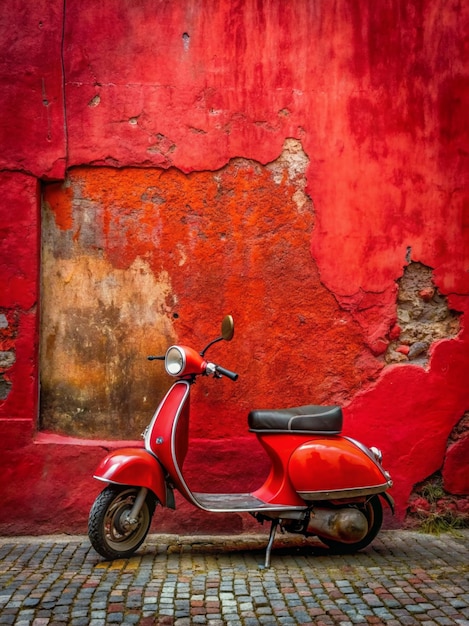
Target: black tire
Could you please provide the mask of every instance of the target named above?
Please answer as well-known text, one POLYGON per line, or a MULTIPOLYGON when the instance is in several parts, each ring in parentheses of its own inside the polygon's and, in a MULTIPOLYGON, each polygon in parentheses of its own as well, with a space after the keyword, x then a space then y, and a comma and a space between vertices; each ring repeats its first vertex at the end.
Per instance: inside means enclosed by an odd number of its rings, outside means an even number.
POLYGON ((382 525, 383 519, 383 507, 379 496, 375 495, 368 500, 365 505, 356 506, 367 518, 369 530, 363 539, 357 542, 349 544, 321 537, 319 537, 321 541, 329 547, 335 554, 351 554, 364 548, 370 544, 376 537, 382 525))
POLYGON ((125 517, 130 511, 137 495, 142 488, 138 487, 115 485, 109 485, 97 497, 90 511, 88 526, 88 536, 94 549, 107 560, 129 557, 138 549, 145 539, 148 532, 156 505, 156 498, 153 493, 149 491, 138 517, 138 524, 132 527, 125 528, 123 524, 125 517))

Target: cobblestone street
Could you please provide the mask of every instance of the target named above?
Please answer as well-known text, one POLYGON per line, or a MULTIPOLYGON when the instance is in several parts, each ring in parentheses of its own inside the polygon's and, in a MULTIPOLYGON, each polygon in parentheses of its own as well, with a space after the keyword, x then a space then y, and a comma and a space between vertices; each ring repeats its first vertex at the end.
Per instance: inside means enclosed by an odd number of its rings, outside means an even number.
POLYGON ((102 626, 109 624, 187 626, 193 624, 248 626, 283 624, 347 625, 358 624, 469 626, 469 531, 433 536, 405 531, 388 531, 383 533, 364 551, 352 556, 332 555, 318 543, 308 543, 296 538, 280 537, 273 548, 271 569, 262 570, 266 537, 252 536, 206 538, 151 535, 136 557, 106 563, 91 548, 87 537, 0 538, 0 624, 43 626, 49 625, 102 626))

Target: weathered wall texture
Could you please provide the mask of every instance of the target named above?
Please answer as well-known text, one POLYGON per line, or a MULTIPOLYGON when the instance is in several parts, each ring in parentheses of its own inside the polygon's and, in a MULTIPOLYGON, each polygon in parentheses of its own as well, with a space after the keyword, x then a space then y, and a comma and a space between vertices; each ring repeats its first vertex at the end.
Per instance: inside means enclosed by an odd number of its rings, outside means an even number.
POLYGON ((256 162, 236 158, 219 171, 184 174, 177 170, 88 168, 73 169, 65 185, 59 184, 45 188, 43 229, 42 402, 43 426, 75 435, 130 438, 145 427, 149 414, 170 383, 162 365, 148 364, 143 356, 148 353, 162 353, 180 336, 199 349, 219 333, 219 324, 226 310, 234 315, 238 338, 219 356, 241 375, 237 385, 215 384, 202 380, 194 390, 199 408, 193 423, 195 436, 217 438, 242 433, 249 407, 303 403, 307 397, 324 403, 348 400, 360 387, 363 376, 376 378, 381 366, 368 356, 359 325, 340 309, 332 294, 320 283, 316 267, 310 258, 309 245, 314 222, 313 203, 303 192, 308 161, 299 141, 288 139, 279 158, 264 167, 256 162), (327 336, 330 349, 315 349, 314 338, 327 336), (363 363, 359 371, 355 366, 357 359, 363 363))
MULTIPOLYGON (((0 293, 0 425, 4 492, 0 532, 84 531, 89 506, 100 487, 89 478, 95 464, 116 439, 136 439, 169 381, 158 364, 148 364, 144 358, 179 340, 202 345, 216 334, 221 316, 232 312, 238 329, 233 343, 213 349, 221 362, 240 373, 239 383, 204 381, 194 395, 193 449, 187 468, 194 481, 217 487, 217 476, 234 488, 254 482, 238 468, 254 466, 265 474, 265 459, 256 457, 255 439, 244 435, 248 408, 318 402, 343 402, 346 434, 382 448, 386 467, 394 475, 398 525, 404 522, 408 505, 418 509, 422 484, 436 475, 461 514, 467 506, 469 436, 467 432, 469 344, 467 320, 469 305, 468 33, 469 9, 463 2, 438 0, 240 1, 139 1, 64 2, 15 0, 2 12, 0 35, 4 55, 0 68, 3 105, 0 127, 2 289, 0 293), (8 484, 13 478, 24 486, 21 494, 8 484), (38 399, 39 351, 41 376, 40 409, 38 399)), ((213 528, 212 517, 188 515, 184 506, 179 513, 164 516, 161 528, 177 531, 213 528)), ((223 523, 228 530, 248 528, 236 515, 223 523)))

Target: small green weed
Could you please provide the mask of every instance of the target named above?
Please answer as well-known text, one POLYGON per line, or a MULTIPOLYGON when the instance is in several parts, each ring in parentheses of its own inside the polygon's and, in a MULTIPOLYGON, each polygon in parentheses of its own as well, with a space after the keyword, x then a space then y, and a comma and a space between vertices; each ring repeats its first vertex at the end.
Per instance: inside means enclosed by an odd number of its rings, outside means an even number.
POLYGON ((466 519, 460 515, 455 514, 453 511, 442 512, 434 511, 421 516, 419 527, 419 531, 426 534, 438 535, 450 532, 457 534, 457 530, 469 527, 469 519, 466 519))
POLYGON ((434 504, 448 495, 443 488, 442 480, 441 477, 437 477, 434 481, 425 483, 421 490, 421 494, 430 504, 434 504))

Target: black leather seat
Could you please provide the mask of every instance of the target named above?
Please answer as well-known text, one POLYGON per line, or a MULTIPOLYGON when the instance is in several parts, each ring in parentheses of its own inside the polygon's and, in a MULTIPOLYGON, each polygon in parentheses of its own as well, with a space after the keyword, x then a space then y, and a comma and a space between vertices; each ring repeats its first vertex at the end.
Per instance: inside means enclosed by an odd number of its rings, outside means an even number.
POLYGON ((339 434, 342 428, 342 410, 340 406, 328 406, 309 405, 286 409, 256 410, 251 411, 248 416, 248 423, 250 431, 255 432, 270 432, 274 433, 285 432, 290 432, 293 434, 305 433, 326 435, 339 434))

